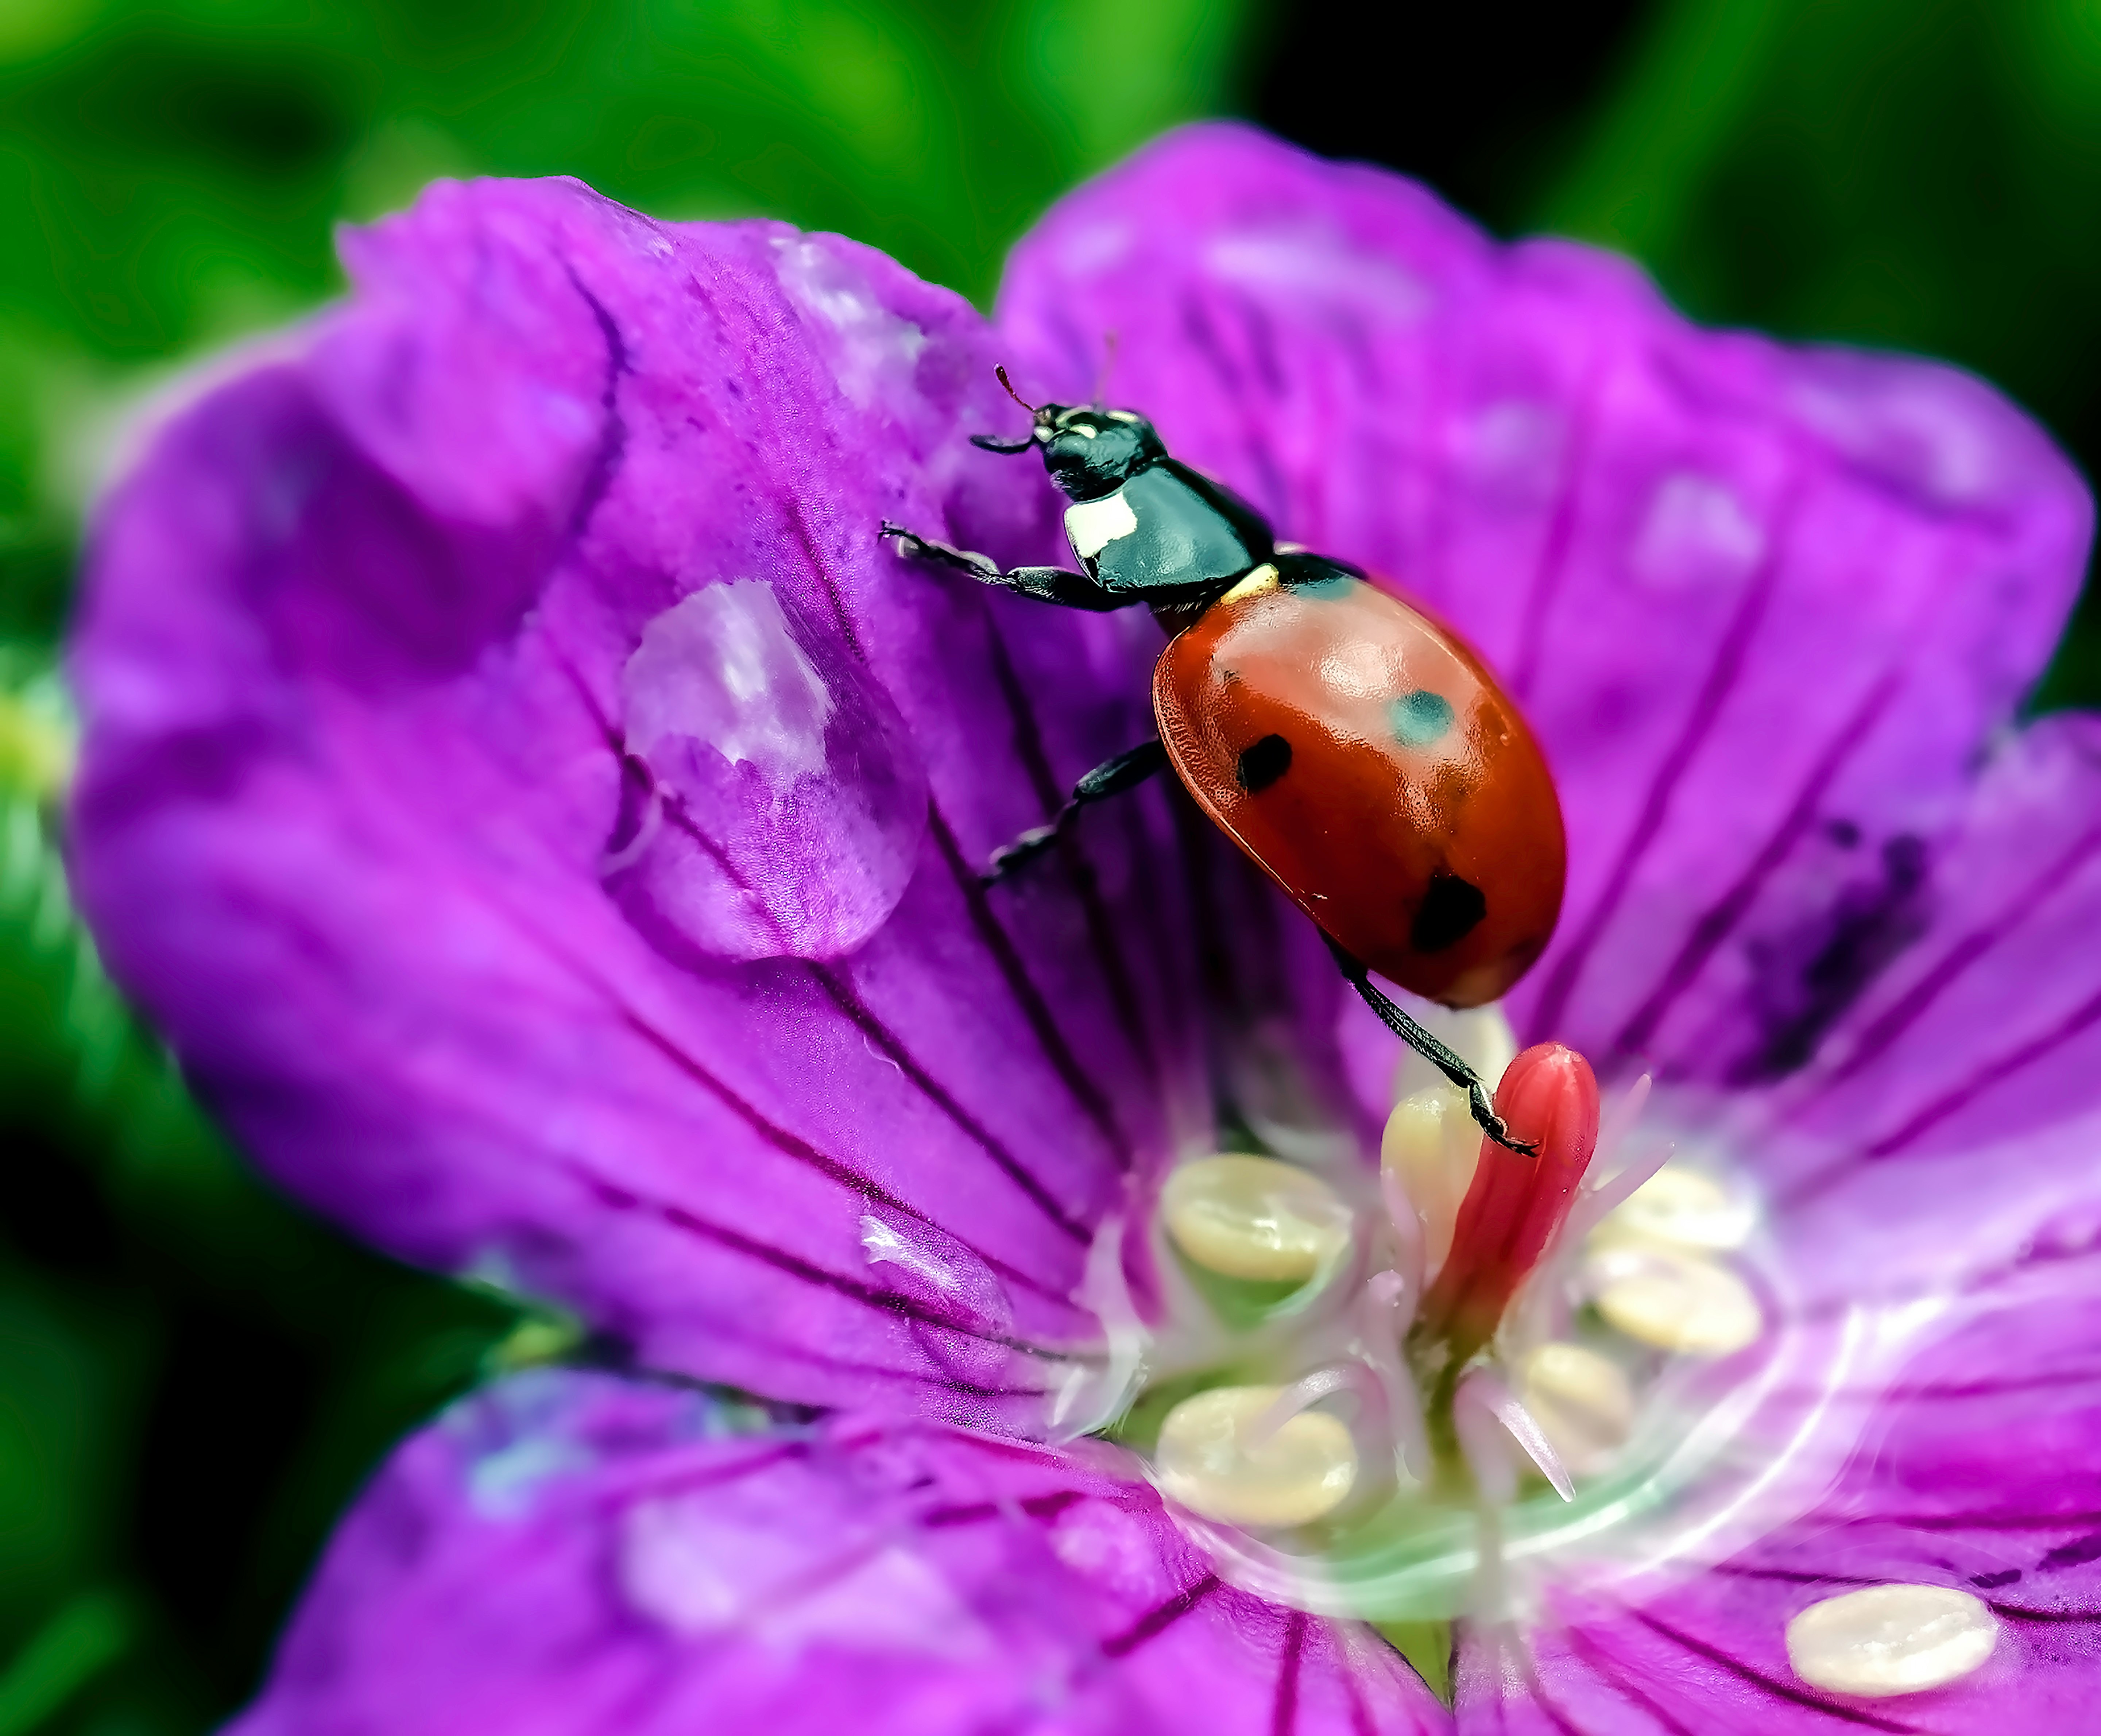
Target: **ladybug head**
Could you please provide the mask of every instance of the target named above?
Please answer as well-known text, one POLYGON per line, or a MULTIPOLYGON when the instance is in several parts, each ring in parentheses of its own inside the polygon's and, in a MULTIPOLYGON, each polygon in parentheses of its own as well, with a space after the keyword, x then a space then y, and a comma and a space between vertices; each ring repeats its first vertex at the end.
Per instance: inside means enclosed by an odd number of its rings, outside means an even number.
POLYGON ((1050 479, 1070 498, 1081 502, 1112 494, 1134 474, 1166 456, 1166 450, 1152 423, 1131 411, 1092 406, 1030 405, 1018 398, 1002 368, 997 371, 1002 384, 1035 418, 1028 439, 1007 443, 987 436, 972 436, 973 444, 991 452, 1018 453, 1040 445, 1050 479))
POLYGON ((1137 472, 1166 456, 1164 445, 1150 423, 1130 411, 1046 405, 1039 411, 1031 439, 1041 444, 1046 467, 1053 481, 1073 500, 1090 500, 1112 494, 1137 472))

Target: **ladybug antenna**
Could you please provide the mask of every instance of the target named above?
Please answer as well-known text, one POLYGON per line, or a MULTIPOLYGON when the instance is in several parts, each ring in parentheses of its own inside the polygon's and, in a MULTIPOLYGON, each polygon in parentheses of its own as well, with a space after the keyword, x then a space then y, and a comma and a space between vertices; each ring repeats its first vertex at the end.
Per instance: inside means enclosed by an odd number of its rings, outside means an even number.
POLYGON ((1106 408, 1108 387, 1117 356, 1119 333, 1112 328, 1104 334, 1104 351, 1102 365, 1097 378, 1091 402, 1097 410, 1106 408))
MULTIPOLYGON (((971 444, 984 450, 1011 455, 1030 450, 1035 446, 1035 436, 1033 432, 1031 436, 1013 442, 1003 441, 991 435, 976 434, 970 436, 971 444)), ((1002 387, 1018 405, 1029 412, 1040 426, 1046 419, 1037 407, 1021 399, 1015 390, 1003 365, 995 368, 996 376, 1002 387)))
POLYGON ((996 365, 995 374, 1001 385, 1015 402, 1033 415, 1037 414, 1037 407, 1021 399, 1013 386, 1004 366, 996 365))

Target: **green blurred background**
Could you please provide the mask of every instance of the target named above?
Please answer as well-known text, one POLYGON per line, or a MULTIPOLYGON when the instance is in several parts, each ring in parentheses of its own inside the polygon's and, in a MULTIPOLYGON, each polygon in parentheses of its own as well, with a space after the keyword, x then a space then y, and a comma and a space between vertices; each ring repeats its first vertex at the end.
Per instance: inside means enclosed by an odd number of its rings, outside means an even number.
MULTIPOLYGON (((179 1733, 208 1728, 245 1698, 331 1519, 387 1443, 477 1377, 561 1344, 565 1326, 388 1264, 342 1242, 250 1181, 110 990, 69 911, 53 824, 71 738, 53 663, 84 507, 125 410, 201 353, 308 308, 336 289, 331 227, 398 207, 433 175, 575 173, 623 201, 673 217, 764 213, 852 234, 984 301, 1009 243, 1059 191, 1167 125, 1203 113, 1245 113, 1329 154, 1376 158, 1422 175, 1502 233, 1551 228, 1631 250, 1700 318, 1940 353, 1990 375, 2046 421, 2091 472, 2101 447, 2101 0, 1621 0, 1599 5, 1388 6, 1370 23, 1351 7, 1192 0, 0 0, 0 1732, 179 1733)), ((2101 694, 2101 622, 2081 619, 2037 696, 2041 706, 2101 694)))

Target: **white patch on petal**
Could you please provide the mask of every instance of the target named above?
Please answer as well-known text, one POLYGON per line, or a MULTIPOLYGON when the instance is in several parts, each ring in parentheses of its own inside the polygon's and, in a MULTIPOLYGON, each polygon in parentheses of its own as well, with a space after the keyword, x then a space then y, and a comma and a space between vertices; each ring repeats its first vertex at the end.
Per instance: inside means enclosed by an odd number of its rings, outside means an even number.
POLYGON ((1121 263, 1130 250, 1135 232, 1130 223, 1120 219, 1093 223, 1063 232, 1059 239, 1058 255, 1062 268, 1080 277, 1108 269, 1121 263))
POLYGON ((756 1516, 725 1510, 709 1492, 639 1501, 624 1515, 619 1547, 618 1579, 630 1605, 683 1636, 696 1638, 732 1634, 791 1658, 816 1645, 962 1658, 980 1657, 990 1651, 989 1636, 933 1564, 896 1543, 880 1540, 844 1514, 829 1514, 805 1504, 756 1516))
POLYGON ((1766 547, 1765 533, 1725 484, 1690 472, 1668 476, 1655 490, 1633 544, 1629 565, 1637 578, 1655 587, 1671 590, 1708 587, 1736 581, 1762 557, 1766 547))
POLYGON ((825 731, 834 706, 825 685, 794 638, 776 596, 766 581, 750 579, 706 587, 649 621, 621 678, 628 748, 645 757, 667 737, 682 737, 705 742, 732 763, 752 763, 777 783, 825 769, 825 731))
POLYGON ((1303 302, 1329 305, 1352 301, 1370 304, 1387 318, 1408 321, 1418 317, 1431 306, 1431 293, 1421 281, 1387 260, 1361 252, 1342 232, 1324 224, 1301 223, 1267 229, 1228 232, 1214 240, 1205 251, 1205 265, 1214 277, 1254 290, 1284 294, 1303 302))
POLYGON ((924 329, 896 314, 882 303, 847 260, 810 238, 782 237, 775 241, 781 283, 800 308, 838 340, 832 358, 838 382, 849 400, 860 409, 909 390, 913 367, 930 339, 924 329))
POLYGON ((1453 443, 1458 467, 1493 498, 1536 503, 1550 498, 1559 484, 1566 436, 1566 419, 1555 406, 1527 400, 1506 399, 1488 404, 1458 423, 1453 443))
POLYGON ((2001 465, 1980 411, 1984 388, 1939 370, 1900 374, 1893 370, 1833 383, 1820 380, 1800 385, 1793 396, 1793 407, 1808 423, 1853 459, 1923 491, 1943 504, 1964 507, 1990 498, 2001 487, 2001 465))

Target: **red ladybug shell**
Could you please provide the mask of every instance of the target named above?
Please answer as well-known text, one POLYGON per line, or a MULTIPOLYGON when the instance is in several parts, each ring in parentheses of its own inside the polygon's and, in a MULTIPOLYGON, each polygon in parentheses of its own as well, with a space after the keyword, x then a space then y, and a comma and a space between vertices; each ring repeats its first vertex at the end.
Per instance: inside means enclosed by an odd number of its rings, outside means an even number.
POLYGON ((1542 755, 1524 720, 1477 658, 1444 628, 1376 587, 1342 574, 1312 585, 1284 586, 1260 568, 1170 640, 1156 666, 1152 695, 1161 737, 1182 781, 1219 825, 1338 943, 1373 970, 1411 991, 1453 1007, 1475 1006, 1502 996, 1546 946, 1564 889, 1565 839, 1558 799, 1542 755))

